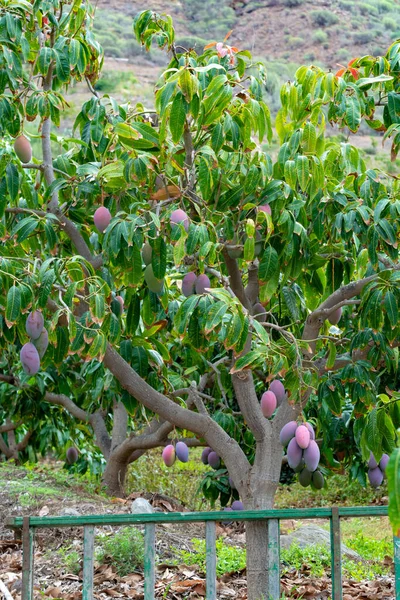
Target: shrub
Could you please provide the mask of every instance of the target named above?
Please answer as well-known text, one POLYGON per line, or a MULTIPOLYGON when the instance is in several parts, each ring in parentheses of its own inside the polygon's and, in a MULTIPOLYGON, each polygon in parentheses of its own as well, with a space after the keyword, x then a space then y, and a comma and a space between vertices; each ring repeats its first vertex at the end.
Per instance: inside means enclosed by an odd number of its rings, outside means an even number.
POLYGON ((136 83, 137 81, 135 77, 132 73, 124 71, 106 71, 104 70, 100 78, 95 85, 95 89, 104 93, 114 93, 122 87, 125 88, 130 85, 136 83))
POLYGON ((395 19, 394 19, 390 17, 384 17, 382 21, 383 26, 387 29, 394 30, 398 29, 396 28, 398 27, 396 22, 395 19))
POLYGON ((366 15, 370 14, 372 15, 376 15, 378 14, 378 10, 376 7, 366 3, 360 3, 358 6, 359 10, 362 15, 366 15))
POLYGON ((386 0, 381 0, 377 2, 377 6, 380 13, 389 12, 391 12, 393 9, 393 3, 390 2, 386 0))
POLYGON ((316 43, 322 44, 328 40, 328 36, 326 32, 320 29, 314 32, 312 36, 312 40, 316 43))
POLYGON ((328 10, 315 10, 310 12, 312 22, 317 26, 324 27, 332 25, 337 23, 339 19, 338 19, 337 15, 333 13, 328 10))
POLYGON ((114 566, 119 576, 124 576, 143 566, 144 556, 144 535, 134 527, 124 527, 116 533, 111 535, 100 534, 97 538, 99 546, 96 552, 96 560, 102 563, 106 562, 114 566))
POLYGON ((353 40, 355 44, 360 45, 369 43, 371 40, 372 35, 368 32, 355 32, 357 33, 353 33, 353 40))
POLYGON ((294 7, 299 6, 304 3, 304 0, 282 0, 283 5, 287 6, 288 7, 294 7))
POLYGON ((287 43, 290 48, 295 49, 300 47, 303 46, 304 42, 304 39, 300 37, 289 36, 287 40, 287 43))

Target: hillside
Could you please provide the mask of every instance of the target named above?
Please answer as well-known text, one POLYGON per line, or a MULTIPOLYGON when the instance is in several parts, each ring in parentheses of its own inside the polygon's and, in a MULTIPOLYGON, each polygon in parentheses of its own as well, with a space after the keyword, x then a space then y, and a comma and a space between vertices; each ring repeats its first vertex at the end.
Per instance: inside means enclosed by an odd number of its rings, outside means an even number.
MULTIPOLYGON (((232 41, 242 49, 250 49, 256 57, 266 60, 292 63, 315 62, 334 69, 337 62, 348 62, 352 57, 370 53, 381 53, 393 40, 400 36, 400 0, 392 0, 207 0, 177 0, 166 3, 162 0, 154 0, 145 7, 161 12, 166 12, 173 17, 178 36, 178 42, 189 47, 195 44, 200 45, 214 39, 222 39, 229 29, 233 30, 232 41)), ((131 26, 132 16, 143 8, 143 4, 137 0, 99 0, 97 28, 108 54, 119 57, 138 54, 131 37, 131 26)))

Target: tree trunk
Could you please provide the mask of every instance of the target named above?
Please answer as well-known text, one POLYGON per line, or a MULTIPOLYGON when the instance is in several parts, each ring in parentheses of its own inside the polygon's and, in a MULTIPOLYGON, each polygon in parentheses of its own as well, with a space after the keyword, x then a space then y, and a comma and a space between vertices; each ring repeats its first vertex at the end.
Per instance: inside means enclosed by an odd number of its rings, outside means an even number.
MULTIPOLYGON (((279 481, 282 459, 282 450, 277 433, 272 427, 261 443, 257 444, 255 461, 252 468, 246 494, 243 500, 245 510, 265 510, 272 509, 274 505, 274 498, 279 481)), ((248 521, 246 525, 246 543, 247 559, 246 564, 248 600, 267 600, 269 596, 268 547, 268 530, 267 521, 248 521)))
POLYGON ((128 465, 129 457, 124 461, 117 457, 111 453, 108 459, 102 480, 107 492, 111 496, 120 497, 124 497, 124 488, 128 465))

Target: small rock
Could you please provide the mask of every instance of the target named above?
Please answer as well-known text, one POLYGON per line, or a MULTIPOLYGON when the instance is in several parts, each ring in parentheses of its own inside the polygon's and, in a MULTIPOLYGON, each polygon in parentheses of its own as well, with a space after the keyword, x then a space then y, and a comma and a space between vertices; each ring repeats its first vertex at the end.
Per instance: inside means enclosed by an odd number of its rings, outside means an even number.
MULTIPOLYGON (((306 526, 303 526, 287 535, 280 535, 280 544, 281 548, 289 549, 292 544, 296 544, 301 548, 305 548, 309 546, 321 545, 326 546, 329 550, 330 546, 330 532, 314 525, 310 525, 306 526)), ((362 560, 361 556, 353 550, 349 548, 342 543, 341 546, 342 555, 354 560, 362 560)))
POLYGON ((71 507, 66 507, 61 511, 60 516, 81 516, 81 513, 75 509, 71 507))
POLYGON ((131 512, 132 514, 136 514, 153 513, 154 511, 153 507, 152 506, 146 499, 142 498, 137 498, 132 502, 131 507, 131 512))

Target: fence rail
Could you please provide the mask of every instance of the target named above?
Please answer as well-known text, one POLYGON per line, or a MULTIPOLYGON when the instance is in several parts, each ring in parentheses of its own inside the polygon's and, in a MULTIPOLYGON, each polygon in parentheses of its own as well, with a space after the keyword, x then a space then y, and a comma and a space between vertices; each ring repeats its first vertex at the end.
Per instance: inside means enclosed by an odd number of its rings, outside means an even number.
MULTIPOLYGON (((34 546, 35 530, 39 528, 83 527, 84 532, 82 600, 93 600, 93 559, 95 527, 110 525, 136 525, 141 524, 145 526, 144 591, 144 600, 154 600, 155 580, 155 553, 156 525, 164 523, 178 523, 205 522, 206 552, 206 600, 216 600, 216 523, 222 521, 267 521, 268 531, 268 554, 267 558, 269 569, 269 600, 280 600, 280 552, 279 547, 280 521, 286 519, 308 519, 325 518, 330 520, 332 600, 342 600, 342 585, 340 519, 354 517, 387 516, 388 510, 386 506, 375 507, 341 507, 306 509, 281 509, 248 511, 180 513, 166 513, 101 515, 61 517, 14 517, 6 520, 6 526, 16 531, 22 530, 23 556, 22 591, 22 600, 33 600, 34 562, 34 546)), ((394 556, 396 600, 400 600, 400 538, 394 536, 394 556)))

